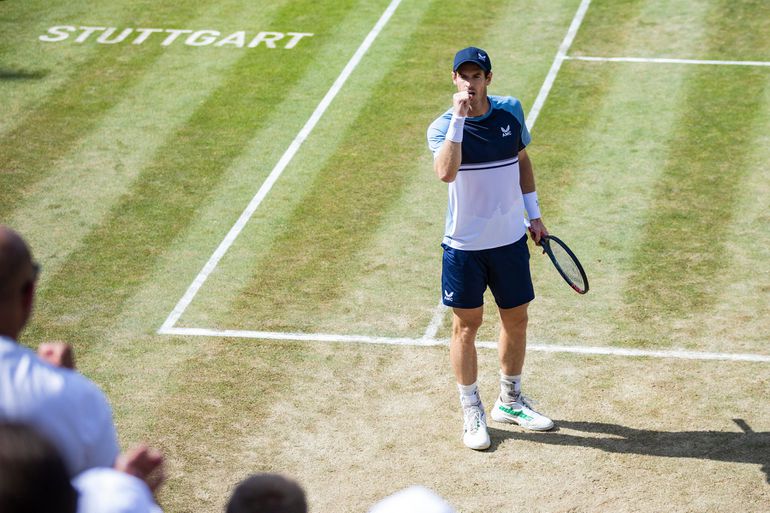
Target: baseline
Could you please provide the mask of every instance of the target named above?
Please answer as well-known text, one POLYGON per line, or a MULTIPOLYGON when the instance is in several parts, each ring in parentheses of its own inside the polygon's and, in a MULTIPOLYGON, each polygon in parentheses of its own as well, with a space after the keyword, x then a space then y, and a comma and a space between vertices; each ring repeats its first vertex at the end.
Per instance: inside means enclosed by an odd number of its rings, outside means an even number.
MULTIPOLYGON (((165 330, 163 334, 185 336, 196 336, 289 341, 354 343, 366 344, 410 346, 448 346, 448 340, 440 339, 383 337, 360 335, 328 334, 320 333, 293 333, 261 331, 173 327, 165 330)), ((640 357, 697 360, 743 361, 743 362, 770 363, 770 355, 733 353, 704 352, 683 350, 649 350, 630 348, 587 346, 575 346, 548 344, 528 344, 528 350, 541 352, 632 357, 640 357)), ((497 342, 478 341, 476 346, 487 349, 497 349, 497 342)))

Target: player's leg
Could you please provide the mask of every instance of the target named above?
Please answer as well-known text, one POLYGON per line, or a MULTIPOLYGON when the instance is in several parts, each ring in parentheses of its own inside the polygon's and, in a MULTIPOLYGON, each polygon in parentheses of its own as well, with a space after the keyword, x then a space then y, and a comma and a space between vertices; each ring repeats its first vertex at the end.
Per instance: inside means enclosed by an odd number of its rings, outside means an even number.
POLYGON ((469 309, 453 308, 453 319, 452 336, 450 342, 450 358, 460 394, 460 401, 463 412, 463 442, 467 447, 477 450, 483 450, 491 446, 486 423, 486 417, 478 389, 477 380, 477 353, 475 345, 476 335, 483 319, 483 307, 469 309))
POLYGON ((453 315, 452 334, 450 344, 450 360, 458 385, 471 385, 477 382, 477 353, 475 343, 477 333, 483 318, 483 307, 469 309, 461 308, 453 308, 453 315))
POLYGON ((526 348, 526 338, 528 319, 528 303, 513 308, 503 309, 499 309, 501 324, 498 348, 499 359, 501 372, 505 375, 515 376, 522 373, 525 358, 526 348))
POLYGON ((450 359, 460 395, 460 401, 463 412, 463 441, 469 448, 480 450, 488 448, 490 444, 486 423, 486 418, 477 385, 477 356, 475 344, 476 335, 482 321, 483 313, 483 295, 486 288, 486 274, 475 253, 444 246, 442 274, 442 295, 444 304, 453 308, 453 319, 452 336, 450 342, 450 359))
POLYGON ((553 422, 533 409, 530 403, 521 393, 521 378, 526 350, 526 336, 528 320, 528 303, 535 298, 529 268, 529 253, 526 243, 526 236, 522 239, 511 245, 499 248, 490 253, 490 287, 498 304, 501 326, 498 348, 500 364, 500 395, 497 399, 491 413, 493 420, 500 422, 515 423, 532 430, 547 430, 553 428, 553 422))
POLYGON ((450 343, 450 358, 460 394, 460 401, 463 412, 463 442, 467 447, 477 450, 483 450, 489 447, 491 442, 488 433, 486 422, 486 417, 478 389, 477 380, 477 353, 475 345, 476 335, 483 319, 483 307, 469 309, 453 308, 453 322, 452 335, 450 343))

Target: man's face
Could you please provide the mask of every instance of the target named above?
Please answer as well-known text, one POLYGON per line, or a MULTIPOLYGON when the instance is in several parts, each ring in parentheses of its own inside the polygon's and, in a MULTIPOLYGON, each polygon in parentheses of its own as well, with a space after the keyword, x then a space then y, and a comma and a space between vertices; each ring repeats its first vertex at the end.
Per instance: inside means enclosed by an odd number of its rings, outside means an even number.
POLYGON ((487 87, 491 81, 492 75, 491 71, 485 76, 484 70, 474 63, 467 62, 463 64, 452 74, 453 80, 459 92, 467 91, 472 104, 478 104, 486 99, 487 92, 487 87))

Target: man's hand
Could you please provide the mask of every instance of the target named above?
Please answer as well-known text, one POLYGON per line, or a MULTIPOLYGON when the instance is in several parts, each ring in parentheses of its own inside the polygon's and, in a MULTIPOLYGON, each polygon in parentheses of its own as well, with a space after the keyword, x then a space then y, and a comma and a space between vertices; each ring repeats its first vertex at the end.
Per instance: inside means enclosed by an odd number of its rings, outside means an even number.
POLYGON ((456 116, 465 117, 470 113, 471 108, 470 101, 471 99, 469 93, 466 91, 462 91, 454 94, 453 97, 453 101, 454 113, 456 116))
POLYGON ((541 238, 549 234, 540 217, 536 219, 530 220, 530 224, 529 229, 531 235, 535 243, 539 245, 541 238))
POLYGON ((45 361, 55 366, 70 369, 75 369, 75 364, 74 353, 71 345, 63 342, 46 342, 39 345, 37 352, 38 356, 45 361))
POLYGON ((141 444, 128 451, 119 455, 114 467, 115 469, 137 477, 145 482, 153 493, 160 487, 165 480, 164 465, 164 456, 157 450, 149 448, 146 444, 141 444))

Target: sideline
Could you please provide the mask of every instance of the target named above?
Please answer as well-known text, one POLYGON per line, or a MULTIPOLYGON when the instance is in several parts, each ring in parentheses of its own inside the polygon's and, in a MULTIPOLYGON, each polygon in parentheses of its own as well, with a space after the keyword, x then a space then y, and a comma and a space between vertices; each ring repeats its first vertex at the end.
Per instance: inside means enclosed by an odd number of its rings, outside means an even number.
POLYGON ((567 54, 581 25, 587 11, 590 5, 591 0, 583 0, 579 6, 561 45, 558 50, 551 67, 530 111, 526 121, 529 131, 532 131, 533 127, 546 100, 562 64, 567 58, 567 54))
POLYGON ((256 194, 207 262, 188 288, 183 296, 158 330, 158 334, 166 334, 173 327, 190 304, 202 286, 239 235, 252 216, 314 128, 353 71, 400 4, 401 0, 393 0, 390 4, 342 71, 330 89, 318 105, 313 113, 282 156, 256 194))

